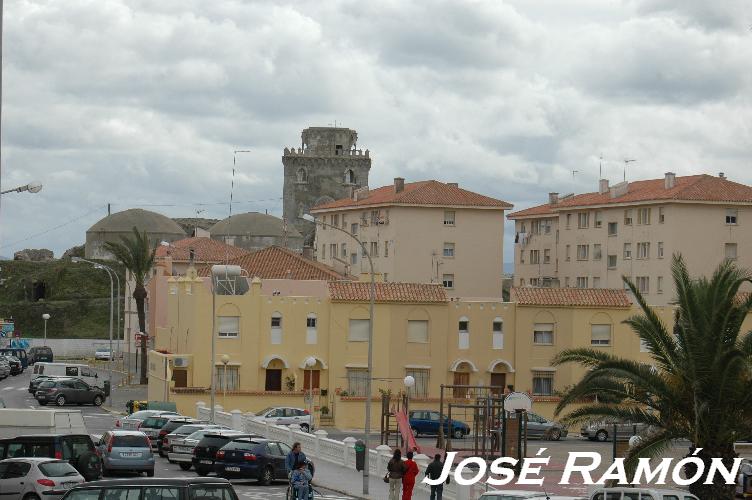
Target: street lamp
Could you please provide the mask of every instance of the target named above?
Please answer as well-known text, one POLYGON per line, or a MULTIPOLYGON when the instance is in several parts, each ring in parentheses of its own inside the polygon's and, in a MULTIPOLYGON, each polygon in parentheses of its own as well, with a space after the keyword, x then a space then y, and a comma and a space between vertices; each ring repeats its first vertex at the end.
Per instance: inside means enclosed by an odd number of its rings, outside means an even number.
POLYGON ((28 184, 11 189, 5 190, 0 193, 0 195, 9 193, 14 192, 22 192, 27 191, 30 193, 35 194, 39 192, 43 187, 41 183, 37 182, 30 182, 28 184))
POLYGON ((368 250, 362 241, 349 232, 337 226, 326 223, 316 219, 309 214, 304 214, 302 218, 310 222, 337 230, 345 234, 358 243, 362 250, 362 254, 366 256, 368 260, 370 268, 369 314, 368 343, 367 371, 366 386, 366 398, 365 433, 364 444, 366 449, 363 472, 363 484, 362 489, 363 495, 369 495, 369 472, 370 450, 369 446, 371 421, 371 395, 373 355, 373 331, 375 296, 375 276, 373 262, 368 250))
POLYGON ((51 318, 50 314, 46 313, 45 312, 42 316, 42 317, 44 321, 44 344, 46 347, 47 343, 46 341, 47 339, 47 321, 51 318))
MULTIPOLYGON (((106 270, 110 279, 111 288, 110 297, 110 310, 109 333, 109 358, 108 362, 109 368, 109 375, 108 379, 109 383, 109 405, 112 406, 112 395, 113 353, 113 332, 114 286, 113 273, 117 278, 117 274, 109 267, 103 264, 78 257, 72 257, 71 260, 74 263, 84 262, 92 265, 96 269, 106 270)), ((118 279, 118 296, 119 294, 119 277, 118 279)))
POLYGON ((406 388, 405 399, 405 409, 404 407, 405 415, 409 418, 409 409, 410 389, 415 386, 415 379, 412 375, 407 375, 403 381, 406 388))
POLYGON ((314 357, 310 356, 305 360, 305 364, 309 371, 309 391, 308 395, 309 403, 309 413, 311 420, 309 428, 309 432, 313 432, 314 428, 315 418, 313 412, 313 368, 316 365, 317 361, 314 357))
POLYGON ((223 378, 223 405, 226 405, 227 378, 227 365, 230 361, 230 357, 226 354, 221 355, 221 361, 223 365, 224 369, 223 378))

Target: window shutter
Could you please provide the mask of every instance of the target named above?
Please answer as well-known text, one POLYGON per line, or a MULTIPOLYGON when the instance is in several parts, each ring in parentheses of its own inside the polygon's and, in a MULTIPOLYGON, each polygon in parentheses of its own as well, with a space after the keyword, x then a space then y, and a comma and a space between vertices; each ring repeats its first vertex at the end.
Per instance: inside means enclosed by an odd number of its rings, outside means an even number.
POLYGON ((368 341, 369 320, 365 319, 349 319, 349 332, 348 341, 368 341))
POLYGON ((428 343, 428 321, 424 320, 408 320, 407 342, 428 343))

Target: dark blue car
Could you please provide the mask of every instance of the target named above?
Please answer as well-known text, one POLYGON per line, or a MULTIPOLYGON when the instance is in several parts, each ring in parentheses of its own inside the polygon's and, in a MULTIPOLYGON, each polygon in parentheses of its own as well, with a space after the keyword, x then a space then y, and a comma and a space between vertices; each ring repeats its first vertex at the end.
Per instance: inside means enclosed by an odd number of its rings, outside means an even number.
POLYGON ((225 478, 236 478, 255 479, 266 486, 275 480, 287 480, 287 474, 285 466, 285 459, 291 449, 286 443, 258 438, 241 438, 229 442, 216 453, 214 468, 217 476, 225 478))
MULTIPOLYGON (((439 433, 440 415, 438 411, 426 410, 415 410, 410 411, 409 420, 410 426, 413 433, 416 437, 420 434, 431 434, 436 435, 439 433)), ((458 439, 462 438, 470 433, 470 429, 468 425, 463 422, 454 419, 450 421, 446 415, 443 417, 444 431, 445 434, 450 434, 453 438, 458 439)))

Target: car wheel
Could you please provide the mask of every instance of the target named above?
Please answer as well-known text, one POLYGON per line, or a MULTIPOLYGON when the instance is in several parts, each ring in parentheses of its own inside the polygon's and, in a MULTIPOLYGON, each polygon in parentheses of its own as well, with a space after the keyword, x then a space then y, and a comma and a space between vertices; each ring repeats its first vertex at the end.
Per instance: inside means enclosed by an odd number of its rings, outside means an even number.
POLYGON ((196 472, 199 476, 204 477, 208 475, 209 471, 209 470, 203 467, 196 467, 196 472))
POLYGON ((96 395, 93 400, 93 404, 96 406, 101 406, 103 402, 103 400, 101 396, 100 395, 96 395))
POLYGON ((150 469, 146 471, 147 477, 154 477, 155 473, 154 469, 150 469))
POLYGON ((553 428, 549 434, 549 439, 555 441, 559 441, 561 438, 561 430, 557 428, 553 428))
POLYGON ((66 403, 66 399, 64 395, 60 395, 55 399, 55 403, 59 406, 64 406, 66 403))
POLYGON ((309 424, 301 424, 300 426, 302 431, 308 433, 310 429, 309 424))
POLYGON ((191 469, 192 465, 191 463, 181 462, 180 461, 179 466, 183 471, 187 471, 191 469))
POLYGON ((419 436, 419 432, 417 428, 413 427, 411 427, 412 436, 417 437, 419 436))
POLYGON ((459 439, 463 438, 464 435, 462 429, 460 428, 456 428, 453 432, 453 436, 455 439, 459 439))
POLYGON ((40 500, 40 497, 37 495, 33 493, 29 493, 23 497, 23 500, 40 500))
POLYGON ((260 484, 264 485, 265 486, 270 485, 274 477, 273 471, 272 467, 268 466, 267 465, 262 472, 261 478, 259 480, 260 484))
POLYGON ((600 442, 604 442, 608 440, 608 433, 604 430, 599 430, 596 434, 596 440, 600 442))

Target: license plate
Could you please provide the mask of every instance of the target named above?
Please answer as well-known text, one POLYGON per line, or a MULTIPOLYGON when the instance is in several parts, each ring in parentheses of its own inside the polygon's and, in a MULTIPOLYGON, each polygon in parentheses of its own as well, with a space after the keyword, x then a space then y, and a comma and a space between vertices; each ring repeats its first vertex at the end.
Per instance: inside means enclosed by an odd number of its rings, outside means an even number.
POLYGON ((174 447, 176 453, 187 453, 192 451, 192 449, 187 447, 181 447, 178 446, 174 447))
POLYGON ((210 460, 201 460, 200 463, 203 464, 208 464, 210 465, 214 463, 210 460))
POLYGON ((233 472, 240 472, 240 468, 238 467, 232 467, 226 466, 225 469, 226 471, 233 472))
POLYGON ((75 482, 65 482, 61 484, 62 489, 64 489, 66 490, 71 488, 77 484, 79 484, 75 482))
POLYGON ((137 458, 142 456, 142 453, 136 452, 124 452, 119 455, 124 458, 137 458))

